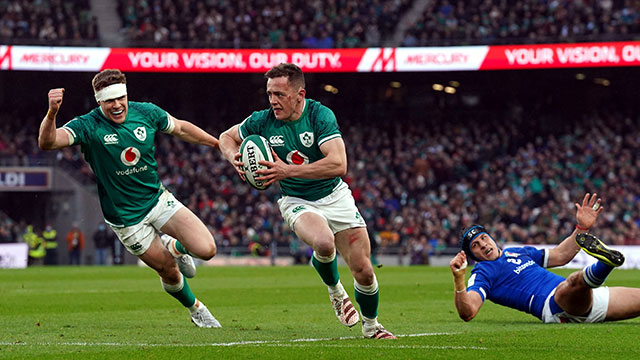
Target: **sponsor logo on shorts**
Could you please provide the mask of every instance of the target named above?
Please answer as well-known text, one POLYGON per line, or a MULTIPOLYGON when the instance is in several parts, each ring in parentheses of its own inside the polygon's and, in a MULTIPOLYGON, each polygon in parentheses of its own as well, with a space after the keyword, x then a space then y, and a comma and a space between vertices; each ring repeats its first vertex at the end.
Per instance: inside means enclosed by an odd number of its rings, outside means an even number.
POLYGON ((136 251, 140 250, 142 247, 143 246, 139 243, 137 242, 129 246, 130 249, 135 252, 136 251))
POLYGON ((269 138, 269 143, 270 143, 272 147, 284 146, 285 144, 284 140, 282 135, 274 135, 269 138))
POLYGON ((306 208, 302 205, 298 205, 300 206, 296 206, 293 210, 292 208, 292 213, 296 213, 300 211, 301 210, 305 209, 306 208))
POLYGON ((118 135, 116 134, 106 134, 103 139, 105 145, 116 144, 118 143, 118 135))
POLYGON ((172 208, 176 206, 176 204, 174 200, 168 200, 167 202, 167 206, 172 208))
POLYGON ((361 219, 361 216, 358 211, 356 211, 355 216, 356 219, 361 219))

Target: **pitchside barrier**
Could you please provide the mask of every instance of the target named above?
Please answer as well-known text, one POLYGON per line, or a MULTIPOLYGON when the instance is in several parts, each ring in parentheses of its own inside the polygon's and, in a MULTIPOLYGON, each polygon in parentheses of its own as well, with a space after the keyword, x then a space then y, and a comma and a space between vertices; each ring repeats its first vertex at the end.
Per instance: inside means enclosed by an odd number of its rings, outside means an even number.
POLYGON ((2 243, 0 246, 0 268, 27 268, 28 247, 27 243, 2 243))
MULTIPOLYGON (((205 263, 200 262, 208 266, 286 266, 295 264, 292 256, 266 256, 260 257, 247 255, 237 256, 219 254, 213 259, 205 263)), ((27 268, 27 260, 28 246, 24 243, 6 243, 0 245, 0 268, 27 268)), ((610 247, 622 252, 625 256, 626 260, 621 269, 640 269, 640 246, 612 246, 610 247)), ((380 255, 374 256, 375 264, 379 265, 396 266, 406 266, 410 265, 410 255, 396 254, 398 255, 380 255)), ((580 269, 595 262, 594 258, 581 251, 570 263, 561 268, 580 269)), ((452 257, 451 255, 441 255, 439 256, 429 256, 429 266, 447 266, 452 257)), ((549 249, 555 247, 552 245, 537 245, 534 247, 549 249)), ((339 256, 339 264, 345 265, 344 261, 339 256)))

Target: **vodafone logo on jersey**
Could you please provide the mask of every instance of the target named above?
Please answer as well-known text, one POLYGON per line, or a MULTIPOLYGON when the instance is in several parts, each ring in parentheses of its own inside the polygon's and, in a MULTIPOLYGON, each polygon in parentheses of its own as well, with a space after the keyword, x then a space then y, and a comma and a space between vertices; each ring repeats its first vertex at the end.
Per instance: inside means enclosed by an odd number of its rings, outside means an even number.
POLYGON ((140 152, 137 148, 133 147, 129 147, 124 149, 121 153, 121 159, 122 163, 128 166, 135 166, 139 161, 141 156, 140 152))
POLYGON ((286 158, 288 163, 296 165, 305 165, 309 163, 309 158, 303 153, 297 150, 295 150, 288 153, 286 158))

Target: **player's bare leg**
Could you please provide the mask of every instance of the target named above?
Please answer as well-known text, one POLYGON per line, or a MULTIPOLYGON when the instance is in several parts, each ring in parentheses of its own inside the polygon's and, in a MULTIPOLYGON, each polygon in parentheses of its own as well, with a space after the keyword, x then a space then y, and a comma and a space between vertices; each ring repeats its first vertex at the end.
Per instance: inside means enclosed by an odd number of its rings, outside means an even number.
POLYGON ((362 315, 363 329, 362 327, 363 335, 368 338, 385 339, 394 339, 396 338, 392 333, 388 331, 377 321, 379 300, 378 285, 370 259, 370 244, 366 228, 360 227, 342 231, 335 234, 335 239, 338 250, 345 260, 351 271, 355 281, 354 285, 356 294, 355 299, 359 303, 362 315))
POLYGON ((312 261, 314 267, 321 277, 328 289, 332 306, 337 317, 343 325, 351 327, 358 323, 359 319, 358 313, 351 301, 340 280, 337 268, 337 260, 333 234, 324 218, 312 212, 306 212, 299 217, 295 224, 295 231, 298 237, 314 249, 312 261))
POLYGON ((640 289, 636 288, 618 287, 610 287, 609 289, 610 293, 609 304, 605 321, 611 321, 628 319, 640 316, 640 289))
POLYGON ((174 214, 160 230, 164 233, 178 240, 178 242, 175 246, 178 252, 182 254, 188 254, 202 260, 208 260, 212 258, 216 255, 217 248, 213 237, 211 233, 200 219, 187 208, 183 207, 174 214))
POLYGON ((592 288, 588 287, 584 281, 581 270, 569 275, 566 280, 565 280, 558 285, 554 297, 556 303, 566 312, 572 315, 579 316, 583 316, 589 312, 591 308, 593 300, 592 288))
POLYGON ((174 258, 156 236, 149 248, 146 252, 138 257, 157 272, 161 279, 162 285, 166 292, 175 298, 190 311, 192 321, 199 327, 220 327, 219 323, 211 314, 204 304, 197 300, 191 291, 186 279, 181 274, 174 258))

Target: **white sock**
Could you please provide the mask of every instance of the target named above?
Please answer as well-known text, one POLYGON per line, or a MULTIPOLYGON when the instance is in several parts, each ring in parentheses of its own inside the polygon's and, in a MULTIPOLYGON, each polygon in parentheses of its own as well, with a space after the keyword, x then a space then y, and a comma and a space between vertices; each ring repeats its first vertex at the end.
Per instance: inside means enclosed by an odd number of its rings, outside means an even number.
POLYGON ((334 249, 332 254, 328 256, 323 256, 314 251, 313 253, 313 257, 317 259, 319 262, 324 263, 328 263, 332 262, 335 258, 336 254, 336 250, 334 249))
POLYGON ((338 282, 336 285, 332 286, 327 286, 330 294, 333 295, 337 295, 346 294, 346 292, 340 280, 338 280, 338 282))
POLYGON ((368 285, 362 285, 357 282, 357 281, 354 282, 354 286, 355 290, 356 290, 362 294, 367 295, 375 295, 378 291, 378 285, 377 278, 374 273, 374 278, 372 284, 368 285))
POLYGON ((205 306, 196 298, 194 305, 188 308, 191 314, 192 314, 202 307, 203 306, 205 306))
POLYGON ((363 322, 363 327, 369 328, 374 327, 378 325, 377 317, 372 319, 370 319, 364 316, 362 316, 363 322))
POLYGON ((180 281, 176 284, 168 284, 161 280, 162 286, 164 290, 171 293, 175 293, 180 291, 182 290, 184 285, 184 281, 182 276, 180 273, 180 281))

